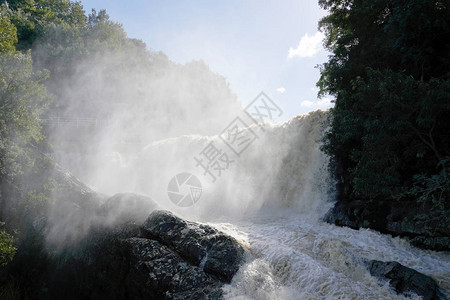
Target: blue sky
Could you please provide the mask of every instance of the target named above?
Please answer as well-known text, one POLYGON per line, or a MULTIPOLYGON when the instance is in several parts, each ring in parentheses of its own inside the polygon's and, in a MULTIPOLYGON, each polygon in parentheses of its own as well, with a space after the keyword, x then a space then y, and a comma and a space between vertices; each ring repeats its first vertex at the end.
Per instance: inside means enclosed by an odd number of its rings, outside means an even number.
POLYGON ((319 8, 316 0, 280 0, 266 1, 248 0, 244 1, 232 0, 223 1, 215 0, 179 0, 153 1, 135 0, 131 1, 103 0, 81 0, 87 13, 93 9, 106 9, 112 20, 122 23, 129 37, 141 39, 146 43, 148 48, 166 53, 170 59, 178 63, 184 63, 194 60, 202 60, 215 72, 225 77, 229 83, 232 90, 243 104, 248 103, 263 90, 283 109, 284 113, 281 119, 285 120, 295 115, 318 109, 325 109, 331 106, 328 98, 318 99, 315 85, 319 77, 319 71, 315 66, 327 61, 329 53, 324 50, 321 43, 322 35, 318 32, 317 23, 327 13, 319 8))

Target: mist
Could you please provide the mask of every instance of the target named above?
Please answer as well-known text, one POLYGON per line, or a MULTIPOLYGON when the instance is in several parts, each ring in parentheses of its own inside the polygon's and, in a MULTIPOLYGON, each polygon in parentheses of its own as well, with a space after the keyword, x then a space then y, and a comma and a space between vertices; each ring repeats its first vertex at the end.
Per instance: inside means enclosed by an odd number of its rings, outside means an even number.
MULTIPOLYGON (((325 203, 328 196, 330 179, 326 170, 328 159, 318 150, 322 135, 327 126, 327 114, 319 111, 308 115, 297 117, 285 123, 258 123, 248 115, 229 87, 226 79, 210 70, 201 60, 181 65, 173 63, 162 53, 148 51, 141 43, 136 49, 134 44, 129 48, 141 57, 135 57, 128 51, 108 51, 91 55, 72 63, 72 72, 66 77, 57 77, 47 85, 54 88, 57 99, 57 109, 43 121, 57 163, 68 170, 95 191, 111 196, 117 193, 128 192, 139 193, 152 199, 161 207, 193 219, 207 221, 225 217, 241 217, 249 213, 254 213, 267 206, 302 209, 306 206, 300 199, 308 199, 310 203, 325 203), (201 181, 202 194, 195 206, 181 207, 171 202, 168 196, 168 184, 173 177, 182 172, 193 174, 201 181), (211 142, 223 153, 229 157, 231 164, 214 179, 196 163, 195 158, 211 142), (240 129, 253 132, 255 139, 241 155, 237 155, 219 138, 236 117, 244 122, 240 129)), ((45 51, 39 49, 41 42, 36 45, 36 61, 38 65, 43 58, 38 55, 45 51)))
MULTIPOLYGON (((444 102, 448 84, 442 67, 422 67, 420 82, 415 73, 417 60, 399 50, 405 36, 421 45, 435 45, 443 35, 410 35, 403 26, 417 10, 424 12, 416 28, 439 28, 443 22, 430 22, 425 16, 434 11, 439 20, 445 20, 444 6, 432 4, 424 11, 425 2, 376 4, 383 14, 370 13, 371 6, 359 1, 344 7, 338 1, 318 2, 331 13, 319 23, 321 32, 306 30, 292 40, 288 31, 295 35, 294 8, 309 8, 297 3, 247 4, 180 4, 162 20, 167 28, 144 28, 168 41, 179 36, 207 44, 186 45, 186 53, 198 47, 197 59, 179 65, 180 57, 165 48, 170 57, 137 39, 129 38, 122 25, 111 20, 105 10, 85 12, 81 3, 63 0, 4 2, 0 9, 0 266, 0 298, 149 299, 388 299, 445 299, 450 293, 448 242, 447 176, 448 158, 444 102), (326 111, 318 110, 293 116, 297 110, 332 106, 330 97, 319 101, 303 96, 318 91, 309 84, 319 72, 319 94, 332 93, 337 105, 326 111), (320 43, 330 51, 329 61, 310 74, 311 63, 323 53, 320 43), (387 70, 376 69, 378 63, 368 57, 374 53, 388 62, 406 62, 406 70, 380 63, 387 70), (228 46, 210 55, 209 50, 233 40, 236 57, 223 56, 228 46), (211 25, 203 39, 196 39, 197 27, 211 25), (175 20, 178 35, 166 35, 175 20), (259 88, 251 98, 241 98, 255 87, 259 88), (359 35, 378 31, 372 39, 359 35), (255 78, 273 78, 270 83, 262 79, 255 85, 255 78), (257 14, 245 13, 258 5, 257 14), (253 45, 244 51, 236 51, 243 45, 253 45), (418 36, 433 36, 423 42, 418 36), (230 62, 225 68, 216 62, 230 62), (260 70, 269 72, 255 77, 260 70)), ((156 13, 174 5, 151 2, 156 13)), ((430 58, 426 51, 416 57, 430 58)))

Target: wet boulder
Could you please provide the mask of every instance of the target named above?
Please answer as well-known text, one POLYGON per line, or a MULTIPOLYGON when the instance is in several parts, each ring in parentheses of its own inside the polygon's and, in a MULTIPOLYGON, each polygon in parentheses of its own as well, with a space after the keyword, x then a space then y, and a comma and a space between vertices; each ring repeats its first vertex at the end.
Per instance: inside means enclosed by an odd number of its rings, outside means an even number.
POLYGON ((430 277, 416 271, 416 270, 406 267, 395 261, 385 262, 374 260, 366 261, 366 265, 371 275, 382 280, 389 280, 390 286, 394 288, 397 293, 406 294, 412 292, 423 297, 424 300, 428 300, 447 299, 444 294, 440 291, 438 286, 434 280, 430 277))
POLYGON ((142 225, 132 221, 118 225, 94 228, 88 236, 74 248, 69 249, 57 259, 58 263, 50 281, 49 297, 56 299, 215 299, 222 299, 222 288, 225 283, 229 282, 240 266, 244 258, 245 250, 235 239, 209 226, 186 221, 166 211, 154 211, 142 225))
POLYGON ((155 201, 146 196, 134 193, 118 193, 106 200, 99 209, 99 215, 103 217, 104 223, 110 225, 116 225, 130 222, 134 222, 141 225, 146 219, 150 213, 158 207, 155 201))
POLYGON ((395 236, 400 236, 408 239, 413 246, 438 251, 450 251, 450 219, 444 211, 432 211, 423 208, 423 205, 416 205, 408 202, 390 201, 375 199, 369 200, 343 199, 339 199, 323 218, 324 221, 339 226, 346 226, 354 229, 365 228, 369 228, 395 236))
POLYGON ((144 236, 158 241, 177 252, 195 265, 200 267, 206 272, 214 275, 229 283, 233 276, 237 271, 243 261, 245 250, 235 239, 209 226, 184 220, 167 211, 154 211, 145 222, 142 227, 142 231, 144 236))
POLYGON ((149 299, 161 297, 168 299, 222 299, 222 283, 198 267, 187 262, 179 255, 167 247, 154 240, 139 238, 129 238, 120 243, 127 255, 130 263, 130 268, 126 280, 126 284, 128 288, 128 294, 133 296, 133 299, 149 299))

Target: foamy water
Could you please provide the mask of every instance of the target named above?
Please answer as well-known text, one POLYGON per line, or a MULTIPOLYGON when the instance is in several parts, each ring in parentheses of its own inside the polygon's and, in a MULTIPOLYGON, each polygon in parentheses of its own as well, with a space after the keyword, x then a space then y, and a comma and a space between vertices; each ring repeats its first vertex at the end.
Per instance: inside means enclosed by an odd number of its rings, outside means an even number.
POLYGON ((406 266, 433 277, 448 294, 450 287, 450 254, 423 250, 410 246, 405 240, 365 229, 357 230, 331 225, 312 219, 308 214, 263 215, 242 221, 236 221, 232 223, 215 223, 214 226, 234 236, 249 249, 251 254, 231 283, 224 288, 227 299, 407 299, 421 299, 416 295, 402 296, 395 293, 387 283, 381 283, 369 274, 363 263, 363 259, 375 259, 383 261, 397 261, 406 266))
POLYGON ((403 296, 395 294, 387 282, 381 283, 369 274, 364 265, 364 259, 398 262, 434 278, 445 291, 450 295, 450 254, 412 248, 405 240, 364 229, 358 231, 328 224, 319 221, 332 205, 333 195, 333 183, 327 169, 329 159, 320 149, 321 138, 328 125, 327 112, 317 111, 304 116, 299 116, 282 124, 249 128, 258 133, 258 138, 242 155, 230 157, 235 161, 213 183, 195 163, 194 157, 212 142, 224 152, 228 150, 217 136, 185 136, 167 139, 150 144, 139 153, 131 156, 115 155, 115 162, 98 168, 99 174, 93 173, 91 183, 97 190, 107 193, 131 191, 148 195, 158 202, 159 206, 190 220, 207 222, 237 238, 250 251, 246 261, 230 284, 223 287, 227 299, 417 299, 416 295, 403 296), (181 172, 188 172, 198 177, 203 187, 201 198, 195 205, 188 207, 178 207, 167 198, 167 185, 173 176, 181 172))

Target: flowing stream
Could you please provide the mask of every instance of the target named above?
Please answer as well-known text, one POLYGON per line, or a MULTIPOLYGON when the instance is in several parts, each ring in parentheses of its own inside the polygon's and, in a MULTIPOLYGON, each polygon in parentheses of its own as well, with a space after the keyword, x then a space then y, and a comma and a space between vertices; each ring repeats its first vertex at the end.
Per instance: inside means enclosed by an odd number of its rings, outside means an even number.
POLYGON ((237 238, 249 251, 249 256, 231 283, 224 288, 226 299, 420 299, 415 295, 404 296, 395 294, 387 282, 383 283, 371 276, 364 266, 364 259, 372 259, 398 262, 434 278, 446 294, 450 294, 450 253, 423 250, 410 246, 406 240, 366 229, 356 230, 323 223, 321 218, 333 204, 333 183, 327 170, 328 158, 320 150, 321 138, 329 123, 327 112, 317 111, 306 115, 296 117, 285 123, 276 125, 254 126, 249 129, 258 137, 244 152, 235 156, 218 136, 185 136, 163 140, 149 145, 132 159, 121 158, 115 161, 121 166, 118 174, 112 176, 116 166, 98 169, 109 174, 94 174, 90 181, 97 190, 108 192, 129 190, 149 195, 163 208, 170 210, 185 218, 210 224, 237 238), (179 172, 187 172, 198 177, 202 184, 202 195, 194 205, 186 207, 177 206, 167 198, 167 183, 179 172), (211 143, 233 162, 214 179, 196 163, 195 159, 211 143), (116 183, 110 178, 117 178, 116 183))
MULTIPOLYGON (((250 249, 251 256, 235 277, 230 285, 225 287, 227 299, 404 299, 408 297, 396 295, 387 283, 381 283, 369 274, 363 264, 363 259, 375 259, 385 261, 395 261, 433 277, 448 294, 450 286, 450 254, 423 250, 412 247, 405 240, 365 229, 357 230, 335 226, 321 222, 307 214, 280 213, 252 217, 244 221, 229 223, 215 223, 216 227, 234 236, 250 249)), ((410 295, 409 299, 421 299, 415 295, 410 295)))
POLYGON ((290 150, 282 155, 290 159, 295 156, 294 163, 280 164, 277 176, 274 180, 277 189, 258 211, 229 222, 211 222, 210 224, 226 232, 235 237, 250 250, 251 255, 230 284, 225 289, 227 299, 421 299, 415 294, 405 296, 396 294, 387 282, 381 282, 371 276, 364 265, 364 260, 373 259, 384 261, 396 261, 434 278, 448 296, 450 289, 450 253, 423 250, 410 246, 406 240, 367 229, 356 230, 324 223, 321 218, 330 206, 330 200, 333 199, 332 182, 329 177, 326 166, 328 160, 319 148, 320 138, 326 126, 323 113, 316 112, 279 127, 295 141, 289 145, 290 150), (285 185, 279 190, 280 182, 285 185), (298 184, 292 185, 292 180, 298 184))

